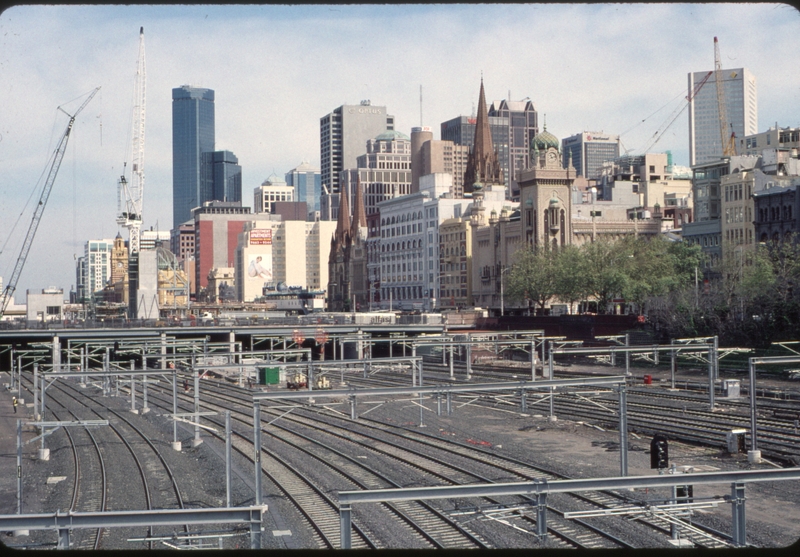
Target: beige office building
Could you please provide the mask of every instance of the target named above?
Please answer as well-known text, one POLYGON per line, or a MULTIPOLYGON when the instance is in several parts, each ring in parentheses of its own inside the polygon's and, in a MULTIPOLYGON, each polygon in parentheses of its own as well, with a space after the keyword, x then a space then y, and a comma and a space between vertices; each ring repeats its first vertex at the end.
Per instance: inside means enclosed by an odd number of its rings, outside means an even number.
POLYGON ((275 286, 282 281, 288 286, 298 286, 311 290, 326 289, 328 282, 328 262, 331 240, 336 228, 336 222, 332 221, 307 222, 303 221, 253 221, 245 225, 244 231, 240 234, 236 252, 235 269, 237 296, 240 301, 250 302, 263 295, 263 286, 275 286))

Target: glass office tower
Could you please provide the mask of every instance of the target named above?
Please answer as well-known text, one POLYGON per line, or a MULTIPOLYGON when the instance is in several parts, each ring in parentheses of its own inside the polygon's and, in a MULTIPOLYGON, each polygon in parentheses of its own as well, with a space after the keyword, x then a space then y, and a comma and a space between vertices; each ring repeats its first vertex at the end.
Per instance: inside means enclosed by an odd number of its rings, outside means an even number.
POLYGON ((202 153, 203 179, 204 184, 210 180, 212 197, 209 199, 228 202, 242 202, 242 168, 238 163, 238 158, 229 150, 202 153))
POLYGON ((288 186, 295 187, 295 201, 306 201, 309 212, 320 212, 321 176, 320 169, 312 167, 309 163, 304 161, 297 167, 285 174, 285 180, 288 186))
POLYGON ((215 129, 214 90, 198 88, 185 85, 172 90, 173 140, 173 229, 191 218, 191 210, 214 198, 213 183, 209 178, 210 173, 203 171, 203 152, 214 152, 215 129))

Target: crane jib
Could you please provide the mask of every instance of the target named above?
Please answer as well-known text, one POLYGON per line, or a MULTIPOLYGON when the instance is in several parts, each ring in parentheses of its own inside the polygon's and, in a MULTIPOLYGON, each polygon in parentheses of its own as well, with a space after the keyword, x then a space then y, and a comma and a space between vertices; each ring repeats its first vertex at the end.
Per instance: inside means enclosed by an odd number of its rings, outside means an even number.
POLYGON ((35 207, 31 223, 26 234, 21 251, 17 259, 11 277, 0 302, 0 318, 2 318, 14 292, 29 252, 45 207, 57 174, 66 151, 66 145, 76 117, 92 99, 101 88, 97 86, 73 115, 69 114, 60 107, 57 108, 71 117, 66 129, 60 140, 56 150, 39 201, 35 207))

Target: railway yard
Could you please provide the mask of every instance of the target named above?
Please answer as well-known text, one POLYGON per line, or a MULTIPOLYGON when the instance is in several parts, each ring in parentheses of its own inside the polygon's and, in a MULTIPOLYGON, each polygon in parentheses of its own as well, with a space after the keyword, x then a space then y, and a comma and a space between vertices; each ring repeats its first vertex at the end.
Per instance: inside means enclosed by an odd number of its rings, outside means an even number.
MULTIPOLYGON (((566 480, 690 474, 788 470, 800 465, 800 382, 781 374, 759 376, 756 401, 760 458, 754 460, 743 445, 752 446, 750 388, 744 373, 722 370, 710 405, 706 367, 684 362, 678 370, 646 362, 612 366, 586 358, 556 358, 550 378, 545 364, 532 379, 530 364, 499 358, 468 366, 441 353, 419 357, 418 375, 403 365, 403 358, 320 362, 307 380, 327 388, 290 390, 285 387, 299 356, 285 366, 281 382, 264 386, 242 366, 204 366, 202 373, 188 365, 135 380, 133 394, 125 364, 103 378, 77 374, 47 378, 43 411, 37 404, 43 396, 30 371, 1 372, 0 415, 0 514, 95 513, 137 510, 152 512, 152 525, 72 529, 67 544, 70 549, 229 549, 254 547, 248 523, 170 524, 157 511, 266 505, 258 547, 269 549, 338 549, 343 547, 340 493, 531 482, 548 486, 566 480), (651 469, 651 439, 659 432, 669 439, 669 468, 651 469), (496 385, 506 383, 521 388, 425 392, 403 392, 418 387, 496 385), (741 393, 720 391, 724 378, 741 379, 741 393), (534 383, 549 380, 583 380, 580 384, 538 388, 534 383), (623 387, 593 386, 592 381, 615 376, 623 387), (21 419, 20 483, 17 478, 17 419, 21 419), (12 395, 23 400, 15 414, 12 395)), ((525 491, 501 495, 401 500, 352 504, 349 547, 380 549, 726 548, 741 545, 757 548, 785 548, 800 540, 800 480, 746 482, 746 543, 737 543, 736 491, 730 482, 693 484, 691 491, 658 486, 551 493, 544 499, 525 491)), ((2 531, 2 543, 14 548, 53 549, 60 543, 56 530, 2 531)))

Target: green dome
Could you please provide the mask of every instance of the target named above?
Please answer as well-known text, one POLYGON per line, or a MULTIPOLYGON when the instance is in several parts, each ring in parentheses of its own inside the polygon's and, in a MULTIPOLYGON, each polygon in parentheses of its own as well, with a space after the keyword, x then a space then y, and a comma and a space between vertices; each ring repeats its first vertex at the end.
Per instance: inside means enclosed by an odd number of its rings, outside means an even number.
POLYGON ((411 139, 408 136, 398 131, 394 130, 387 130, 387 131, 379 135, 375 138, 378 141, 389 141, 398 139, 409 140, 411 139))
POLYGON ((560 143, 557 137, 550 133, 545 128, 542 132, 536 135, 532 140, 532 148, 535 150, 543 151, 551 147, 559 150, 560 143))

